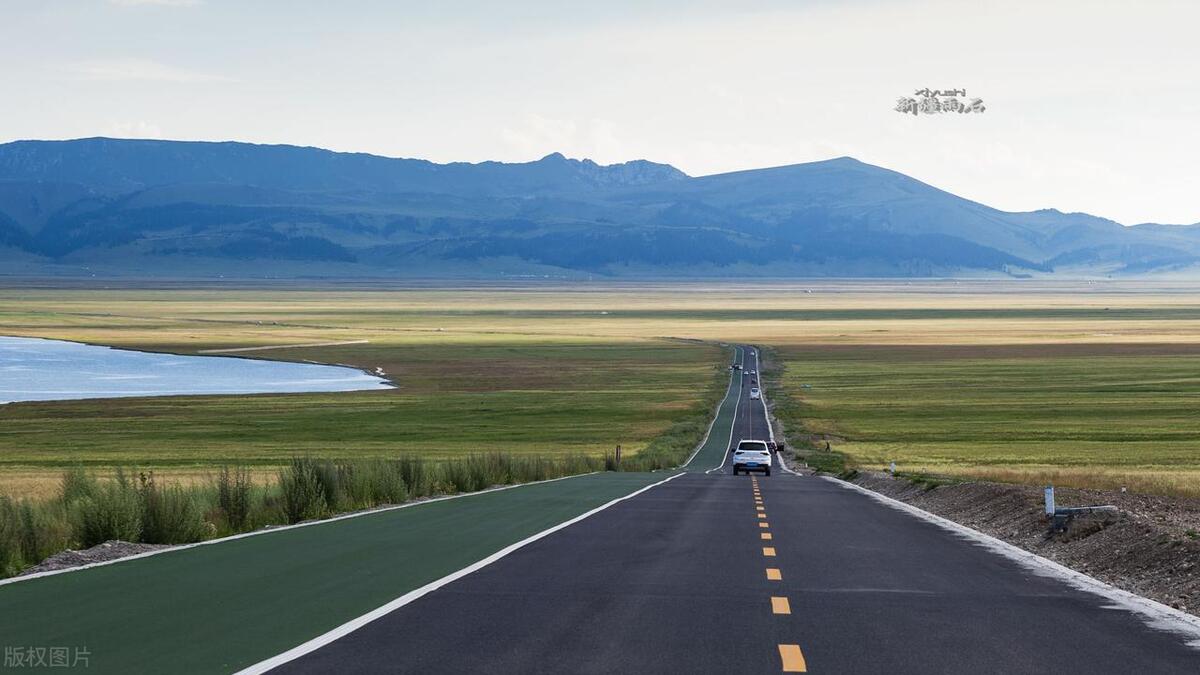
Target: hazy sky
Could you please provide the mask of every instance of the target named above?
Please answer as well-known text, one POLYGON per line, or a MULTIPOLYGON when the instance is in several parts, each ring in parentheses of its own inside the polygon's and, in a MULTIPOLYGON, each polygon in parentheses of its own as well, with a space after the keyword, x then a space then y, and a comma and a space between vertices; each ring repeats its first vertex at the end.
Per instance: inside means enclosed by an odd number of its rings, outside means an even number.
POLYGON ((554 151, 607 163, 644 158, 673 164, 693 175, 810 161, 845 155, 891 168, 969 198, 1012 211, 1049 207, 1104 215, 1122 222, 1200 222, 1200 2, 1019 1, 687 2, 561 2, 249 0, 0 0, 0 141, 97 135, 286 143, 441 161, 528 161, 554 151), (921 88, 964 88, 988 107, 983 115, 907 116, 892 110, 897 98, 921 88))

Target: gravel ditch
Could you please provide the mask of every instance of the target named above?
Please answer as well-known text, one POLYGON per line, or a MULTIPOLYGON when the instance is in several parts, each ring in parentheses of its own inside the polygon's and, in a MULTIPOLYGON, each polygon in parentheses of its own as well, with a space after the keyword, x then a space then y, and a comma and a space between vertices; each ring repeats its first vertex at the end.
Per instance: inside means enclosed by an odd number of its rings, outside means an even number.
POLYGON ((1075 521, 1066 533, 1051 534, 1044 513, 1041 487, 984 482, 970 482, 930 485, 876 472, 862 472, 853 480, 856 484, 907 503, 992 536, 1127 591, 1153 599, 1196 616, 1200 616, 1200 500, 1103 491, 1056 488, 1057 506, 1114 505, 1120 510, 1117 516, 1104 520, 1075 521))

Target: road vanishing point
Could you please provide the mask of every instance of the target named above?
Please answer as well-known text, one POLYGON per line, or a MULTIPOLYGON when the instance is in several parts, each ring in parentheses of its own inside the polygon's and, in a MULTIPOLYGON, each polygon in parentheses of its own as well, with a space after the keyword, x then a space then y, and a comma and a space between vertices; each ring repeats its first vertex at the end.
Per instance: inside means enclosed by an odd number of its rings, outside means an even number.
POLYGON ((1131 606, 1068 574, 1019 560, 978 538, 840 481, 777 469, 770 475, 732 476, 726 461, 731 441, 771 438, 766 399, 750 399, 750 370, 760 370, 755 348, 735 346, 730 384, 705 441, 680 471, 592 474, 436 500, 223 539, 83 569, 0 581, 0 641, 8 646, 85 649, 89 672, 116 673, 779 673, 1200 673, 1200 644, 1184 618, 1131 606))

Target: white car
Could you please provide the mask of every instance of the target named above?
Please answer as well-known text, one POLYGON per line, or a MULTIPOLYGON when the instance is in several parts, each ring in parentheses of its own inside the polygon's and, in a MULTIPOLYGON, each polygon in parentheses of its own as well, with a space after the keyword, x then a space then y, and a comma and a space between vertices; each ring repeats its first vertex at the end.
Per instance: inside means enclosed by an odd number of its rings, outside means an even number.
POLYGON ((750 397, 752 400, 761 398, 761 391, 757 388, 751 388, 750 393, 750 397))
POLYGON ((734 475, 744 472, 761 471, 767 476, 771 475, 772 458, 767 441, 747 440, 742 440, 734 450, 732 462, 734 475))

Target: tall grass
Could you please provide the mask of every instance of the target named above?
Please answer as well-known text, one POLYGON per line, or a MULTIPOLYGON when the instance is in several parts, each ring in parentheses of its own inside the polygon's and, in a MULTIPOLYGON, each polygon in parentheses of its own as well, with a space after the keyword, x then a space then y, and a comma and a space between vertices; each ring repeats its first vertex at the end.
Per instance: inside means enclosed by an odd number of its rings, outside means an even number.
POLYGON ((216 525, 205 520, 205 507, 200 500, 202 493, 194 489, 189 490, 177 485, 158 485, 152 474, 142 474, 140 489, 142 516, 141 541, 154 544, 177 544, 198 541, 216 529, 216 525))
POLYGON ((223 466, 217 477, 217 506, 229 531, 241 531, 249 526, 253 497, 253 486, 249 470, 244 467, 235 467, 223 466))
POLYGON ((123 471, 118 470, 115 479, 97 486, 91 495, 85 496, 67 505, 71 512, 76 538, 82 546, 89 547, 111 540, 140 541, 142 532, 142 500, 139 492, 123 471))
POLYGON ((604 470, 604 458, 581 455, 544 457, 482 452, 452 461, 432 462, 409 456, 384 459, 330 460, 298 456, 279 471, 276 480, 255 486, 247 467, 223 466, 206 485, 163 484, 153 473, 137 473, 118 469, 113 478, 103 478, 76 467, 64 472, 57 496, 43 501, 16 500, 0 495, 0 577, 11 576, 57 552, 70 548, 88 547, 112 540, 160 544, 188 543, 262 527, 326 517, 336 513, 403 503, 412 499, 481 490, 495 486, 535 481, 604 470))

